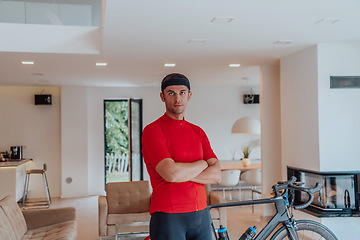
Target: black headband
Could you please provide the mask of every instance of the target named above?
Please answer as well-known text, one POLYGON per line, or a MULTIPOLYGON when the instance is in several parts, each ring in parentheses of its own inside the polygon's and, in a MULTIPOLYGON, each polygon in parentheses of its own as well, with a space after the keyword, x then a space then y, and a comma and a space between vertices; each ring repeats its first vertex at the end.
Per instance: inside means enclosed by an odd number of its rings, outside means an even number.
POLYGON ((190 91, 190 83, 188 79, 183 75, 179 74, 171 74, 167 76, 166 76, 163 80, 161 84, 161 91, 162 91, 167 87, 173 85, 185 85, 190 91))

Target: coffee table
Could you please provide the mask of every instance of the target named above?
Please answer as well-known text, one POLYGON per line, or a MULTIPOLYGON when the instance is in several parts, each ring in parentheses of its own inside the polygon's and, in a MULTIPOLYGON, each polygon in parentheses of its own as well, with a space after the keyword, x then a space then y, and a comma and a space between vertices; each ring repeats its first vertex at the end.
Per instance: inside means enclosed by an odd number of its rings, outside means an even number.
POLYGON ((100 236, 100 240, 143 240, 150 234, 148 233, 120 233, 113 236, 100 236))
POLYGON ((100 240, 143 240, 147 237, 149 236, 149 229, 148 231, 149 226, 149 222, 132 222, 134 223, 126 224, 116 224, 116 230, 117 234, 112 236, 100 236, 100 240))

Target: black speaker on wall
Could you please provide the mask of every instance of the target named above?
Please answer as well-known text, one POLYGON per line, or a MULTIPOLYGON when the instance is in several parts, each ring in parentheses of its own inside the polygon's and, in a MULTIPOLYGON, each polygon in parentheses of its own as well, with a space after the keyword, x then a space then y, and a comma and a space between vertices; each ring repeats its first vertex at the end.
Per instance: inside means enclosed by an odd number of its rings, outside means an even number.
POLYGON ((247 94, 243 95, 243 103, 246 104, 258 104, 260 103, 260 99, 259 94, 247 94))
POLYGON ((35 105, 51 105, 52 103, 52 96, 50 95, 42 94, 40 95, 35 95, 35 105))

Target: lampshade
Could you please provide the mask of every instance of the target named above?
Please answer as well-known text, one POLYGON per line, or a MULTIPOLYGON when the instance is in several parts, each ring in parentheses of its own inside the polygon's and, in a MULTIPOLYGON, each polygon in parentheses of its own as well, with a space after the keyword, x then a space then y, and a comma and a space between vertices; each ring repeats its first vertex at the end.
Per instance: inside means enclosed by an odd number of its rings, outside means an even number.
POLYGON ((232 128, 231 133, 235 134, 252 135, 260 135, 260 121, 254 118, 248 117, 244 117, 239 119, 233 124, 232 128))

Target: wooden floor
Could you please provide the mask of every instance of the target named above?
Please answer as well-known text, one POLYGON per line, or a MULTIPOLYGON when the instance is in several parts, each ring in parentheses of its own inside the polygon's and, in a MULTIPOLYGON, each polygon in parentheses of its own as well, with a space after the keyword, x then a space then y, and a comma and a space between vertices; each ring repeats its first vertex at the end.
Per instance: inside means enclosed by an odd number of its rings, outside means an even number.
MULTIPOLYGON (((78 198, 65 198, 67 199, 53 198, 52 201, 51 208, 66 207, 72 206, 76 208, 77 210, 78 236, 78 240, 99 240, 98 231, 98 196, 90 196, 92 197, 78 198)), ((267 221, 264 220, 262 216, 262 206, 256 206, 253 214, 251 206, 244 206, 242 207, 232 207, 228 208, 228 226, 229 236, 231 240, 237 240, 246 229, 251 226, 256 226, 259 228, 263 227, 267 221)))

